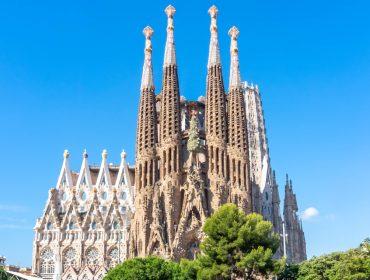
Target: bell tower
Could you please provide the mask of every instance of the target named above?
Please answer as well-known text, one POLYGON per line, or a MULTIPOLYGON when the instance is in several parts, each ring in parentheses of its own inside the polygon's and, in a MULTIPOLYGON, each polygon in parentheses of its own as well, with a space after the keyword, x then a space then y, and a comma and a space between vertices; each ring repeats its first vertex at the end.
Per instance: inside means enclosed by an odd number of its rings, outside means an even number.
POLYGON ((227 147, 227 131, 226 98, 223 81, 218 38, 217 21, 217 17, 218 11, 216 6, 212 6, 208 12, 211 18, 210 31, 211 35, 210 40, 209 53, 207 71, 206 102, 205 125, 207 150, 209 162, 208 167, 208 177, 210 188, 211 198, 211 206, 212 210, 216 210, 220 206, 227 201, 227 180, 228 174, 226 149, 227 147))
POLYGON ((246 112, 243 89, 242 87, 239 66, 237 39, 239 31, 235 26, 230 29, 228 34, 231 38, 230 51, 231 56, 229 84, 228 107, 228 129, 229 133, 228 142, 228 149, 230 173, 230 201, 236 204, 247 213, 252 212, 251 190, 249 176, 249 149, 248 144, 246 112))

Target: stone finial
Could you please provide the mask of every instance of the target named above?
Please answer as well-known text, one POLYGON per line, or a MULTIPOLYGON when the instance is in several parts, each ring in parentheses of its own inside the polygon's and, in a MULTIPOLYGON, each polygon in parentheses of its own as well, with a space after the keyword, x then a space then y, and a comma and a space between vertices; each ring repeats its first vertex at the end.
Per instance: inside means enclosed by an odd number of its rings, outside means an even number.
POLYGON ((216 18, 218 13, 218 10, 216 6, 214 5, 213 5, 209 8, 208 12, 212 18, 216 18))
POLYGON ((164 10, 168 18, 169 17, 173 17, 174 13, 175 15, 176 10, 172 5, 168 5, 165 9, 166 10, 164 10))
POLYGON ((122 149, 121 155, 121 159, 125 159, 127 155, 125 151, 123 150, 122 149))
POLYGON ((208 68, 213 66, 216 65, 220 64, 220 53, 218 40, 217 27, 217 17, 218 11, 217 7, 213 5, 208 11, 211 17, 210 29, 211 35, 209 48, 208 67, 207 65, 208 68))
POLYGON ((153 76, 152 61, 152 43, 151 39, 153 35, 154 31, 150 26, 146 26, 143 30, 143 33, 145 37, 145 46, 144 53, 145 55, 143 69, 143 73, 141 79, 141 84, 140 89, 142 90, 146 88, 150 89, 154 88, 153 76))
POLYGON ((65 159, 69 158, 70 153, 69 152, 67 149, 65 151, 64 149, 63 156, 65 159))
POLYGON ((86 149, 84 149, 83 156, 83 158, 88 158, 88 154, 86 149))
POLYGON ((149 89, 153 89, 154 87, 153 77, 152 62, 152 45, 151 38, 154 32, 154 31, 150 26, 146 26, 143 30, 143 33, 146 39, 145 42, 145 47, 144 51, 145 55, 143 68, 141 84, 141 90, 145 89, 145 88, 149 89))
POLYGON ((231 38, 236 40, 240 32, 239 31, 237 27, 234 26, 230 28, 228 32, 228 34, 231 38))
POLYGON ((164 67, 177 64, 176 63, 175 47, 174 40, 174 26, 173 17, 175 13, 175 8, 171 5, 170 5, 166 7, 165 12, 167 16, 167 35, 165 48, 164 67))
POLYGON ((106 149, 104 149, 102 153, 102 157, 103 159, 107 159, 107 157, 108 153, 106 149))
POLYGON ((239 34, 239 30, 234 26, 229 29, 228 35, 231 37, 230 49, 231 59, 230 68, 229 85, 229 89, 237 88, 241 86, 241 80, 239 66, 238 49, 237 42, 237 38, 239 34))
POLYGON ((154 31, 150 26, 146 26, 143 30, 143 33, 146 39, 151 39, 152 34, 153 36, 154 31))

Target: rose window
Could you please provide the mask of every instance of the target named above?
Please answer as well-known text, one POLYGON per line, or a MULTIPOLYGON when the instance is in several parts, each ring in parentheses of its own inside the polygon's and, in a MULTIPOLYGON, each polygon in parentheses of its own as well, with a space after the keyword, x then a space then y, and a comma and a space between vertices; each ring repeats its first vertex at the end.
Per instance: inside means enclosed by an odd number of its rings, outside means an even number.
POLYGON ((96 248, 92 247, 94 248, 89 248, 86 253, 86 259, 87 265, 91 268, 97 267, 99 263, 99 252, 96 248))
POLYGON ((41 255, 41 258, 44 260, 49 260, 53 259, 54 255, 51 249, 50 248, 46 248, 45 251, 44 249, 41 255))
POLYGON ((65 271, 70 266, 74 267, 76 263, 76 250, 73 248, 69 248, 64 252, 63 257, 63 265, 65 271))
POLYGON ((119 260, 119 253, 120 253, 118 248, 113 248, 109 253, 109 266, 110 268, 114 267, 118 264, 119 260))

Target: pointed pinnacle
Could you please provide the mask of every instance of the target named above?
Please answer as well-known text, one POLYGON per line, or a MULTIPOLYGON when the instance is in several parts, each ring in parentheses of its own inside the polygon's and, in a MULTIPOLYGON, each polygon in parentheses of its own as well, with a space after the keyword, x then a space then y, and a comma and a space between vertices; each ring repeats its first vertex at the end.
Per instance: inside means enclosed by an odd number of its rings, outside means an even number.
POLYGON ((169 17, 173 17, 174 13, 175 15, 176 10, 172 5, 168 5, 165 9, 166 10, 164 10, 168 18, 169 17))
POLYGON ((105 159, 106 159, 108 154, 106 149, 104 149, 102 153, 102 158, 105 159))
POLYGON ((65 158, 69 158, 70 153, 69 152, 67 149, 65 151, 64 149, 63 156, 65 158))
POLYGON ((146 26, 143 30, 143 33, 146 39, 150 39, 154 32, 154 31, 150 26, 146 26))
POLYGON ((236 39, 238 36, 240 32, 239 31, 237 27, 234 26, 230 28, 228 32, 228 34, 232 39, 236 39))
POLYGON ((211 17, 217 17, 218 11, 217 7, 214 5, 213 5, 209 8, 208 13, 209 13, 211 17))
POLYGON ((121 158, 124 159, 126 158, 126 153, 123 149, 121 153, 121 158))

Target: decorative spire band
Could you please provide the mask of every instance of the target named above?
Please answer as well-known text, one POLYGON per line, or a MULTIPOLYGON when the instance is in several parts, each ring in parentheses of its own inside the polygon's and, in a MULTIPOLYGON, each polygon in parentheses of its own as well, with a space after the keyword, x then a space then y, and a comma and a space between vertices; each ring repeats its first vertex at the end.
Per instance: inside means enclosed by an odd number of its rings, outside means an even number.
POLYGON ((165 12, 167 16, 168 20, 167 27, 167 36, 165 50, 164 64, 163 67, 176 64, 175 46, 174 39, 174 30, 173 17, 176 11, 174 7, 170 5, 166 7, 165 12))
POLYGON ((234 25, 229 31, 228 33, 231 38, 230 50, 231 58, 230 69, 229 86, 229 90, 240 87, 241 85, 241 80, 239 66, 238 49, 237 42, 237 38, 239 34, 239 31, 234 25))
POLYGON ((210 28, 211 36, 209 49, 208 68, 215 65, 220 64, 220 53, 218 40, 217 23, 217 17, 218 11, 217 7, 213 5, 213 6, 209 8, 208 13, 210 14, 211 20, 210 28))
POLYGON ((143 69, 141 85, 141 90, 146 89, 154 89, 153 77, 152 62, 152 46, 151 37, 154 33, 153 29, 149 26, 148 26, 143 29, 143 33, 146 39, 145 44, 144 54, 145 54, 143 69))

